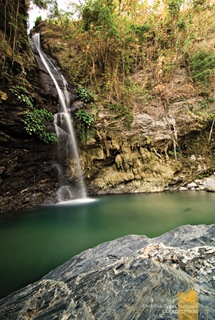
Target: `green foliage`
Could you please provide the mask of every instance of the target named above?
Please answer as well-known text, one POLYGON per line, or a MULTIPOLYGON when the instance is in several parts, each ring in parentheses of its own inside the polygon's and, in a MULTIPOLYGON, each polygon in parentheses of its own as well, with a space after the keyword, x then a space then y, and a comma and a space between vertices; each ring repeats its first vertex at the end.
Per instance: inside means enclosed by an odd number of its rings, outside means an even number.
POLYGON ((193 0, 193 5, 196 10, 199 10, 201 7, 202 6, 206 3, 206 0, 193 0))
POLYGON ((200 111, 196 111, 195 114, 198 115, 199 119, 201 122, 210 121, 214 119, 214 113, 210 112, 207 112, 203 111, 205 112, 200 111))
POLYGON ((91 29, 92 28, 96 28, 109 29, 110 32, 114 23, 113 16, 113 8, 114 8, 112 0, 88 0, 85 5, 82 12, 82 17, 84 24, 84 29, 87 31, 91 29))
POLYGON ((19 101, 23 102, 26 106, 32 110, 26 114, 24 119, 21 120, 24 124, 24 128, 29 135, 35 134, 42 141, 46 143, 53 143, 57 142, 57 138, 55 133, 53 132, 47 132, 46 126, 46 122, 49 121, 53 121, 53 114, 47 110, 45 109, 40 109, 34 108, 33 102, 31 97, 30 94, 25 87, 21 86, 16 86, 9 89, 11 93, 15 95, 19 100, 19 101))
POLYGON ((140 41, 144 41, 146 37, 145 34, 146 33, 147 33, 151 30, 151 26, 149 24, 145 23, 143 25, 139 25, 141 26, 135 24, 131 24, 130 29, 132 31, 139 37, 140 41))
POLYGON ((207 97, 206 99, 202 100, 199 101, 200 110, 201 109, 206 109, 210 107, 210 105, 214 103, 215 99, 213 98, 207 97))
POLYGON ((209 104, 211 104, 215 103, 215 98, 209 97, 208 96, 207 100, 209 104))
POLYGON ((184 1, 185 0, 167 0, 167 5, 169 13, 173 15, 177 15, 179 13, 180 9, 181 6, 184 1))
POLYGON ((58 4, 57 0, 32 0, 33 3, 41 9, 43 9, 48 10, 49 14, 49 18, 51 18, 59 16, 58 4))
POLYGON ((34 24, 35 27, 39 26, 40 22, 42 21, 42 17, 40 16, 38 16, 35 21, 34 24))
POLYGON ((76 91, 77 94, 82 102, 87 103, 88 103, 94 100, 94 97, 93 96, 85 87, 79 86, 76 91))
POLYGON ((177 154, 179 154, 183 153, 182 152, 181 148, 179 147, 181 146, 177 146, 176 149, 177 150, 174 150, 168 149, 167 152, 169 156, 174 156, 175 157, 177 152, 177 154))
POLYGON ((186 23, 184 19, 180 19, 182 20, 179 20, 177 24, 179 29, 180 30, 184 30, 186 27, 186 23))
POLYGON ((57 138, 55 133, 51 132, 47 132, 46 127, 46 121, 53 121, 53 115, 48 110, 44 109, 36 109, 36 108, 32 111, 27 113, 25 117, 22 121, 24 123, 24 127, 27 133, 30 135, 34 134, 38 136, 40 140, 46 143, 55 143, 57 142, 57 138))
POLYGON ((30 95, 25 87, 21 86, 16 86, 14 87, 13 87, 9 89, 11 93, 13 93, 21 102, 25 103, 26 106, 30 108, 33 108, 33 102, 30 96, 30 95))
POLYGON ((199 103, 199 104, 202 110, 203 109, 204 109, 208 107, 208 105, 207 101, 203 100, 202 99, 199 103))
POLYGON ((91 114, 86 111, 82 110, 78 110, 75 114, 77 118, 83 122, 85 126, 90 126, 94 121, 94 119, 91 114))
POLYGON ((50 5, 53 6, 54 6, 58 3, 57 2, 56 0, 32 0, 34 4, 40 8, 41 9, 45 9, 47 10, 50 5))
MULTIPOLYGON (((81 99, 85 103, 92 101, 84 87, 90 87, 96 95, 101 97, 101 104, 105 101, 113 101, 118 106, 128 105, 135 106, 137 100, 143 102, 148 97, 152 97, 152 91, 158 84, 162 84, 166 81, 171 81, 175 76, 175 70, 186 67, 197 84, 201 82, 210 81, 208 74, 212 74, 208 67, 203 72, 193 65, 190 58, 194 52, 204 49, 209 51, 213 51, 212 35, 215 29, 214 19, 215 5, 204 5, 205 0, 193 0, 189 1, 181 0, 156 1, 152 3, 148 1, 128 0, 82 0, 79 7, 79 19, 71 19, 72 15, 62 16, 52 20, 46 30, 46 37, 57 39, 52 44, 57 50, 64 68, 68 70, 71 82, 77 85, 81 83, 82 87, 77 90, 81 99), (135 85, 125 83, 129 76, 134 79, 135 85), (195 2, 199 6, 199 10, 194 10, 195 2), (145 90, 150 91, 144 95, 145 90)), ((203 90, 200 86, 193 84, 194 90, 203 90)), ((175 93, 170 90, 170 97, 175 93)), ((190 79, 186 78, 187 84, 190 79)), ((205 87, 205 91, 209 89, 205 87)))
POLYGON ((215 53, 211 52, 204 51, 200 51, 195 54, 192 58, 191 63, 191 75, 193 80, 198 83, 201 84, 208 86, 210 83, 210 77, 215 67, 215 53))
POLYGON ((44 0, 33 0, 32 2, 41 9, 47 9, 47 2, 44 0))
POLYGON ((89 138, 93 136, 94 132, 93 126, 94 122, 95 121, 93 116, 88 112, 83 110, 78 110, 76 113, 75 111, 75 115, 79 121, 77 125, 77 129, 81 139, 82 143, 86 143, 89 138))
POLYGON ((110 110, 114 111, 117 115, 121 117, 124 121, 127 127, 129 128, 133 120, 133 114, 129 108, 125 105, 121 105, 109 103, 106 103, 105 106, 107 108, 110 110))

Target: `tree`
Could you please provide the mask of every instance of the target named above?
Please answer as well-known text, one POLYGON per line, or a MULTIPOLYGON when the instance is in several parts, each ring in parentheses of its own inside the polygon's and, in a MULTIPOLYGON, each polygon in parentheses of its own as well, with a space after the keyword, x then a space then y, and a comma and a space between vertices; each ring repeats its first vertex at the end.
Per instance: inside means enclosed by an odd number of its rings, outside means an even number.
POLYGON ((57 0, 32 0, 32 3, 37 6, 41 9, 44 9, 49 11, 50 13, 50 17, 57 16, 59 15, 58 5, 57 0))
POLYGON ((3 1, 3 5, 4 14, 2 15, 3 19, 2 23, 4 36, 11 48, 13 53, 21 49, 26 49, 28 41, 27 40, 26 30, 27 28, 27 11, 28 7, 25 2, 20 0, 16 1, 3 1))
POLYGON ((97 27, 104 29, 111 28, 113 23, 113 13, 114 11, 113 0, 88 0, 82 10, 82 19, 84 23, 84 28, 85 30, 89 30, 91 28, 99 28, 97 27))

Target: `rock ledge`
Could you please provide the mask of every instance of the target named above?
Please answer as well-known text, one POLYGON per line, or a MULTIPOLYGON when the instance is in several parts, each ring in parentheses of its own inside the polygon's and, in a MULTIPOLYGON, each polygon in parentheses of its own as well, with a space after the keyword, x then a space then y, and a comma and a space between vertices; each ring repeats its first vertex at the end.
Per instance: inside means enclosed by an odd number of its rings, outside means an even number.
POLYGON ((131 235, 112 241, 104 243, 92 249, 86 251, 74 257, 47 275, 43 279, 12 294, 0 301, 0 320, 7 320, 32 319, 59 320, 76 319, 87 320, 91 319, 122 320, 178 319, 177 309, 179 292, 186 292, 193 290, 198 293, 199 319, 215 319, 215 278, 214 274, 215 266, 215 225, 202 225, 194 226, 186 225, 175 229, 161 236, 151 239, 145 236, 131 235))

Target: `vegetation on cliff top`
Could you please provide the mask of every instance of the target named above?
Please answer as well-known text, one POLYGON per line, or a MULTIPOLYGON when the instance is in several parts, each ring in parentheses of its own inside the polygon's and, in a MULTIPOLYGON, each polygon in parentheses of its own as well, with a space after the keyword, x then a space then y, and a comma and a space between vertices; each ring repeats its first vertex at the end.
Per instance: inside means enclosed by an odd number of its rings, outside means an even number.
MULTIPOLYGON (((44 38, 50 45, 52 49, 52 53, 58 57, 63 67, 67 71, 71 81, 75 84, 79 84, 91 88, 94 93, 99 95, 102 99, 112 103, 129 103, 133 100, 135 95, 141 96, 146 98, 149 93, 162 95, 160 88, 162 84, 170 83, 177 69, 183 67, 188 72, 188 82, 195 92, 207 91, 207 95, 211 93, 214 76, 215 59, 214 55, 215 7, 213 1, 203 0, 168 0, 151 2, 134 0, 87 0, 80 6, 76 6, 76 11, 64 13, 46 21, 46 25, 41 28, 44 38), (134 79, 133 75, 140 73, 141 81, 134 79), (77 20, 77 9, 79 16, 77 20)), ((175 99, 174 93, 169 92, 166 101, 170 98, 175 99)))
MULTIPOLYGON (((125 118, 124 124, 129 125, 132 120, 132 109, 140 112, 149 111, 152 99, 154 105, 160 105, 166 111, 172 102, 184 100, 200 95, 205 107, 214 97, 214 75, 215 59, 214 50, 215 40, 214 36, 215 26, 215 4, 209 0, 162 0, 153 2, 136 0, 91 0, 81 1, 79 5, 73 5, 70 12, 60 13, 58 9, 56 0, 34 0, 30 2, 42 8, 49 8, 50 14, 46 22, 39 25, 44 43, 58 59, 71 82, 75 85, 87 88, 93 93, 95 100, 93 104, 93 108, 103 107, 125 118), (181 69, 185 70, 187 77, 183 83, 175 83, 175 74, 181 69)), ((30 1, 15 1, 9 0, 5 5, 1 4, 3 16, 0 33, 0 63, 2 67, 0 78, 3 84, 9 87, 13 81, 13 74, 19 72, 21 82, 25 74, 25 64, 28 60, 27 13, 30 1)), ((2 97, 8 93, 2 90, 2 97)), ((38 24, 41 19, 36 19, 38 24)))
MULTIPOLYGON (((176 131, 181 132, 196 130, 206 126, 210 126, 213 120, 215 111, 214 105, 215 63, 214 47, 215 43, 215 4, 209 0, 162 0, 158 1, 122 0, 89 0, 82 1, 80 6, 71 6, 71 12, 58 14, 39 25, 42 36, 43 45, 51 54, 57 58, 71 83, 87 88, 94 96, 93 110, 91 103, 83 110, 91 113, 102 110, 107 116, 102 126, 116 130, 121 127, 126 131, 131 128, 135 114, 146 113, 156 118, 174 117, 175 104, 184 102, 183 115, 184 119, 191 119, 188 130, 187 121, 176 121, 175 136, 176 131)), ((177 141, 173 141, 175 151, 176 149, 177 141)))

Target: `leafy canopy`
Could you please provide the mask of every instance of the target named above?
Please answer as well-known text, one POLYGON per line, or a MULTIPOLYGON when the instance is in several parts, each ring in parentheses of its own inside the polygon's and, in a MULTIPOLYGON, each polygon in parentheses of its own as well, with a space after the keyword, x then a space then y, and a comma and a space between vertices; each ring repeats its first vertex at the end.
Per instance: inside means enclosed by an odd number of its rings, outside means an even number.
POLYGON ((59 14, 58 5, 57 0, 32 0, 32 3, 37 6, 41 9, 44 9, 49 11, 50 13, 51 18, 53 16, 58 16, 59 14))

